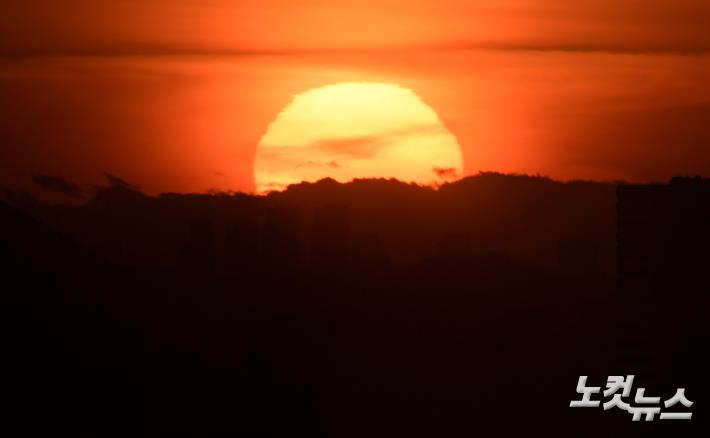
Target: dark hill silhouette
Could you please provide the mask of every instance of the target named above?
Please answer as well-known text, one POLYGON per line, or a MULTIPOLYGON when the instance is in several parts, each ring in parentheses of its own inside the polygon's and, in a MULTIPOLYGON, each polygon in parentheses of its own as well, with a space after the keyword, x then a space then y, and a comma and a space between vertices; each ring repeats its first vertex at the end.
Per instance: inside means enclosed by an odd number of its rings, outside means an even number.
POLYGON ((452 183, 446 184, 437 191, 391 180, 357 180, 348 184, 339 184, 331 180, 294 185, 284 192, 271 195, 275 199, 308 208, 327 203, 348 205, 353 227, 365 233, 375 233, 378 229, 387 235, 394 257, 409 261, 424 254, 440 240, 458 236, 470 241, 475 249, 501 251, 536 264, 551 268, 598 269, 607 274, 612 274, 615 269, 615 185, 607 183, 581 182, 561 183, 548 178, 490 173, 484 173, 452 183), (569 251, 595 253, 597 260, 589 262, 597 266, 568 267, 564 246, 571 247, 569 251), (411 241, 419 244, 412 248, 411 241))
POLYGON ((362 242, 378 249, 380 258, 400 266, 425 258, 444 242, 451 242, 454 237, 475 251, 496 251, 539 266, 572 274, 613 275, 615 268, 615 193, 613 184, 585 182, 560 183, 546 178, 485 173, 442 186, 439 190, 388 180, 358 180, 344 185, 331 180, 293 185, 286 190, 263 197, 240 194, 194 195, 168 194, 152 197, 141 194, 132 187, 114 184, 97 192, 86 204, 79 206, 40 206, 33 210, 38 217, 87 246, 137 268, 155 270, 180 265, 176 258, 199 222, 215 235, 216 271, 231 271, 224 266, 235 263, 224 258, 239 251, 221 246, 237 237, 239 229, 255 228, 259 239, 254 254, 242 253, 240 265, 258 259, 257 252, 270 251, 292 259, 289 263, 303 264, 319 256, 311 251, 311 232, 319 211, 329 206, 342 208, 350 253, 365 252, 362 242), (289 232, 271 249, 261 247, 275 232, 289 232), (290 243, 291 249, 277 247, 290 243))

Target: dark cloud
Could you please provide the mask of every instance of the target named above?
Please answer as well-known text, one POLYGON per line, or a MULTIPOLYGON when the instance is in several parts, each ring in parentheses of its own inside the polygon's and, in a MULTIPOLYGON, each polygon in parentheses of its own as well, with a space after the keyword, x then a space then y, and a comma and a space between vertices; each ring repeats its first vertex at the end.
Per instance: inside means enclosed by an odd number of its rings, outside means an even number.
POLYGON ((53 57, 83 57, 106 58, 137 57, 193 57, 216 58, 262 57, 310 55, 331 55, 358 54, 367 55, 432 51, 440 52, 457 51, 528 52, 597 53, 620 54, 647 54, 697 56, 710 55, 710 41, 701 40, 680 45, 657 42, 631 44, 622 42, 614 43, 576 42, 570 43, 561 42, 551 43, 494 43, 474 42, 415 45, 408 45, 380 48, 337 48, 264 50, 259 49, 219 48, 182 45, 168 46, 142 45, 124 45, 78 48, 0 48, 0 58, 15 59, 53 57))
POLYGON ((693 54, 710 52, 710 3, 706 0, 580 0, 564 2, 559 0, 474 1, 440 0, 434 5, 406 0, 364 0, 336 2, 320 0, 272 0, 268 2, 236 2, 229 0, 154 0, 150 2, 130 0, 68 0, 53 2, 42 0, 24 0, 5 4, 0 19, 0 57, 47 56, 244 56, 398 51, 427 49, 450 50, 468 49, 632 53, 644 52, 693 54), (333 13, 340 19, 322 21, 324 10, 333 13), (223 32, 231 27, 242 30, 226 37, 223 32), (486 33, 478 32, 479 27, 492 28, 486 33))
POLYGON ((108 181, 111 187, 117 187, 135 191, 137 191, 138 187, 131 184, 119 177, 108 173, 104 175, 108 181))
POLYGON ((310 146, 321 150, 329 155, 333 155, 344 156, 349 158, 364 159, 376 156, 386 135, 382 136, 362 136, 346 138, 330 139, 321 140, 313 143, 310 146))
POLYGON ((79 199, 83 198, 83 194, 81 188, 76 184, 69 181, 62 176, 44 175, 40 174, 33 176, 32 180, 35 184, 43 189, 69 197, 79 199))
POLYGON ((445 128, 438 124, 425 124, 421 125, 416 125, 393 131, 375 135, 359 136, 344 138, 336 138, 319 140, 308 145, 309 147, 318 149, 330 155, 334 155, 345 156, 349 158, 364 159, 376 156, 381 147, 382 147, 395 138, 407 136, 411 135, 441 133, 446 132, 445 128))
POLYGON ((256 50, 206 47, 185 45, 166 45, 137 44, 133 45, 110 45, 91 47, 55 47, 17 48, 0 48, 0 57, 9 58, 72 57, 131 57, 142 56, 169 57, 173 56, 206 57, 240 57, 263 56, 279 56, 303 54, 317 54, 331 52, 324 50, 256 50))
POLYGON ((458 170, 456 168, 448 167, 433 167, 432 170, 437 176, 438 178, 443 179, 455 179, 460 177, 458 170))
POLYGON ((567 43, 513 44, 464 44, 444 45, 433 48, 445 51, 452 50, 472 51, 479 50, 484 51, 531 52, 589 53, 626 54, 645 54, 697 56, 710 55, 710 44, 706 44, 705 41, 699 41, 695 44, 678 46, 659 43, 637 44, 567 43))
POLYGON ((341 168, 340 164, 333 160, 326 163, 309 160, 304 163, 300 163, 296 165, 296 168, 306 168, 304 167, 313 168, 320 168, 324 167, 337 168, 341 168))

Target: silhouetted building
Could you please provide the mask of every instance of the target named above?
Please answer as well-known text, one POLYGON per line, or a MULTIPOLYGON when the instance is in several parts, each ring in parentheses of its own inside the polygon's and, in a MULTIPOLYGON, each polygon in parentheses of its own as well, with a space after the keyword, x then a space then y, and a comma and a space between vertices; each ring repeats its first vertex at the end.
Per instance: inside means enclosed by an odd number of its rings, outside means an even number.
POLYGON ((623 185, 618 187, 617 223, 618 285, 620 296, 620 332, 622 357, 637 369, 649 368, 656 371, 656 380, 668 378, 698 378, 697 350, 703 341, 701 334, 706 326, 703 315, 708 303, 708 267, 710 263, 710 181, 696 178, 674 178, 669 185, 623 185))
POLYGON ((581 276, 586 276, 598 274, 600 270, 600 251, 599 244, 593 240, 581 238, 569 238, 560 240, 559 245, 559 266, 563 273, 581 276))
POLYGON ((442 237, 437 244, 437 255, 444 257, 458 257, 470 255, 473 249, 471 237, 467 235, 455 234, 449 234, 442 237))
POLYGON ((348 210, 345 206, 327 205, 315 209, 313 219, 311 230, 311 247, 310 249, 311 261, 314 265, 334 268, 336 267, 345 268, 349 262, 347 261, 349 246, 349 225, 348 210))
POLYGON ((259 240, 259 224, 256 219, 245 218, 234 222, 226 228, 224 236, 224 271, 227 275, 250 270, 254 268, 258 262, 259 240))
POLYGON ((352 236, 349 246, 349 255, 351 262, 351 266, 362 271, 369 272, 387 272, 391 267, 389 257, 382 243, 381 237, 376 234, 366 234, 362 235, 352 236))
POLYGON ((105 261, 114 264, 120 264, 124 262, 124 249, 121 241, 113 239, 114 240, 104 240, 94 245, 93 250, 94 253, 105 261))
POLYGON ((301 254, 301 221, 300 210, 294 207, 281 206, 267 208, 264 212, 261 230, 261 263, 268 269, 278 271, 294 267, 300 262, 301 254))
POLYGON ((202 276, 209 276, 214 274, 216 261, 216 237, 214 224, 210 221, 194 221, 189 225, 187 238, 181 252, 179 264, 184 273, 192 274, 202 276))

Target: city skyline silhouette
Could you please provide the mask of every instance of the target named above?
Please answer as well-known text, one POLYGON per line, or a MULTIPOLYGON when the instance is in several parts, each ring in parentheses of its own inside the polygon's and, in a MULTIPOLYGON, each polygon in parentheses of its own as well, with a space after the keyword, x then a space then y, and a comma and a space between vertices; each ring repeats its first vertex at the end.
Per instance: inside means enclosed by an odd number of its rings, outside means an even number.
MULTIPOLYGON (((706 332, 703 314, 708 298, 702 286, 707 258, 708 179, 677 178, 667 184, 635 185, 586 182, 559 183, 548 178, 487 173, 433 190, 391 180, 365 180, 344 184, 329 180, 300 184, 265 197, 235 194, 145 196, 129 185, 114 181, 81 206, 46 205, 15 194, 2 203, 3 264, 7 269, 9 312, 2 317, 14 334, 9 345, 11 372, 5 383, 11 394, 31 398, 34 409, 24 413, 71 424, 73 411, 89 412, 86 427, 223 427, 233 430, 279 432, 304 429, 321 436, 354 436, 374 429, 426 436, 446 430, 514 434, 536 429, 552 436, 566 436, 584 425, 587 436, 614 431, 663 434, 679 426, 686 436, 702 436, 706 360, 700 350, 706 332), (636 427, 622 412, 601 419, 568 410, 577 375, 595 376, 634 373, 649 389, 667 397, 678 384, 687 386, 696 414, 690 424, 636 427), (510 411, 501 408, 524 393, 538 401, 517 413, 518 422, 505 421, 510 411)), ((19 404, 8 412, 20 415, 19 404)))

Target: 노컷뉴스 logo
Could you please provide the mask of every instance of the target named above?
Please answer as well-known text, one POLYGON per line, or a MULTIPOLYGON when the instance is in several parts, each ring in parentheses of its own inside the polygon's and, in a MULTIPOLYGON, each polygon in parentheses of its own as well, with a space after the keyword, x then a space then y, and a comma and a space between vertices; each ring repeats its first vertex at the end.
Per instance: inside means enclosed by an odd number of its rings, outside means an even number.
MULTIPOLYGON (((634 405, 631 404, 631 400, 627 403, 624 399, 629 397, 631 393, 634 375, 625 376, 608 376, 606 388, 603 392, 603 398, 611 398, 602 404, 604 411, 617 407, 632 414, 632 421, 640 421, 643 415, 646 421, 652 421, 658 413, 661 420, 674 419, 691 420, 692 412, 687 411, 694 403, 687 399, 685 393, 685 388, 678 388, 673 396, 664 401, 662 405, 664 409, 672 408, 678 404, 686 408, 686 412, 678 412, 678 408, 668 411, 661 412, 661 396, 647 396, 644 388, 637 388, 633 400, 634 405)), ((593 400, 594 394, 601 392, 601 387, 593 387, 587 386, 587 376, 579 376, 576 392, 583 395, 581 400, 574 400, 570 401, 570 407, 600 407, 601 400, 593 400)))

